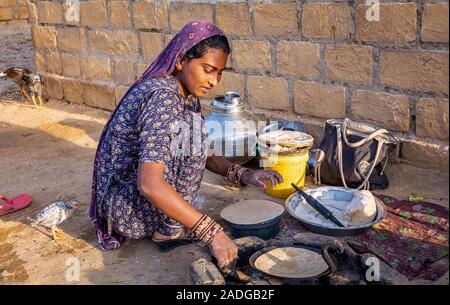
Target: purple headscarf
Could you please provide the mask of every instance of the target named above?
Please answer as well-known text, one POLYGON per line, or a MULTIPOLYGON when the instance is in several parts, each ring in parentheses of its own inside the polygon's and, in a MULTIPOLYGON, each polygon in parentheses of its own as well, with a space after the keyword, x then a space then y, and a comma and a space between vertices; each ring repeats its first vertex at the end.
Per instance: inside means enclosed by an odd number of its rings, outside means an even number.
POLYGON ((163 76, 167 76, 172 74, 176 65, 190 49, 203 40, 216 35, 224 35, 223 31, 214 24, 205 20, 198 20, 190 22, 181 29, 166 46, 155 60, 150 65, 139 79, 129 88, 127 92, 121 100, 105 126, 101 135, 97 149, 94 164, 92 187, 92 193, 89 214, 90 218, 95 223, 98 240, 103 250, 116 250, 125 239, 125 238, 113 232, 112 235, 109 235, 105 221, 99 218, 97 214, 97 200, 96 195, 97 187, 96 183, 97 177, 97 171, 96 167, 98 162, 99 151, 105 135, 112 118, 122 102, 131 90, 144 81, 163 76))
POLYGON ((190 49, 202 41, 210 37, 217 35, 225 35, 222 30, 213 23, 206 20, 196 20, 188 23, 177 33, 150 65, 143 74, 129 89, 120 102, 125 98, 129 91, 142 82, 151 79, 172 74, 176 65, 190 49))
POLYGON ((225 35, 215 24, 205 20, 196 20, 198 21, 193 21, 184 26, 173 38, 160 54, 146 70, 138 82, 154 78, 156 77, 170 75, 174 70, 176 64, 186 53, 190 49, 203 40, 216 35, 225 35))

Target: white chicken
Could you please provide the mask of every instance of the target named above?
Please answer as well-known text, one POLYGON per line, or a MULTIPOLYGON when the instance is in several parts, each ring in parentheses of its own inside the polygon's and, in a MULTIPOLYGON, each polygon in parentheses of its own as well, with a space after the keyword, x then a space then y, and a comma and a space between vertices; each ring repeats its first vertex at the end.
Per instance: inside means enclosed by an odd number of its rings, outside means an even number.
POLYGON ((60 224, 67 219, 73 215, 74 209, 83 207, 83 205, 77 201, 62 201, 53 203, 46 207, 37 214, 34 220, 30 225, 34 227, 38 225, 45 227, 50 228, 54 240, 59 240, 64 239, 63 234, 63 230, 57 227, 60 224))

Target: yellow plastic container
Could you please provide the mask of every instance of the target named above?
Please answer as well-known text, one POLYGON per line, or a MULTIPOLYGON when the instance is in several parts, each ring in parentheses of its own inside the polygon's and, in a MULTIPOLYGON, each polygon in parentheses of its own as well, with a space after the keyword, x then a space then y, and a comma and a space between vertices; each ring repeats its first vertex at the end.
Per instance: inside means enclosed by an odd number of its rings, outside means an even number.
POLYGON ((265 193, 273 197, 285 199, 295 192, 295 190, 290 183, 293 183, 303 190, 305 179, 307 163, 309 159, 308 147, 299 152, 289 155, 285 155, 266 153, 261 153, 261 159, 265 170, 276 170, 283 178, 284 182, 273 187, 269 181, 266 184, 265 193))

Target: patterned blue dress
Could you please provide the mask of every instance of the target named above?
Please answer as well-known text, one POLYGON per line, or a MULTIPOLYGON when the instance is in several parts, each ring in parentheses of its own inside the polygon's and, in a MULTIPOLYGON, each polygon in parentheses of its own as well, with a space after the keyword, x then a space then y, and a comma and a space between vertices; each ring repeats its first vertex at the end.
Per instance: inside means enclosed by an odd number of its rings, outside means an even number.
POLYGON ((173 235, 182 230, 181 224, 169 218, 159 210, 140 193, 137 186, 137 170, 140 162, 157 162, 165 165, 164 178, 189 204, 193 205, 199 190, 207 157, 207 134, 198 97, 190 95, 185 99, 181 94, 174 76, 165 76, 143 82, 129 92, 111 119, 99 148, 99 156, 94 165, 97 187, 94 193, 98 216, 107 222, 109 231, 128 238, 137 239, 151 236, 155 230, 165 235, 173 235))

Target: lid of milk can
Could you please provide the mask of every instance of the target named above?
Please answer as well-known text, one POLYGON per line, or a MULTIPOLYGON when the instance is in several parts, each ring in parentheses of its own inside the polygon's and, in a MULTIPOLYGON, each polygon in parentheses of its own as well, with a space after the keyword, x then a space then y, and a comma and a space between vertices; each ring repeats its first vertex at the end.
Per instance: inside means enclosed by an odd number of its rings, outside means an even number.
POLYGON ((245 103, 241 100, 241 96, 240 93, 236 92, 228 92, 223 95, 216 96, 213 101, 212 104, 213 108, 222 112, 230 113, 234 113, 242 111, 244 108, 245 103))

